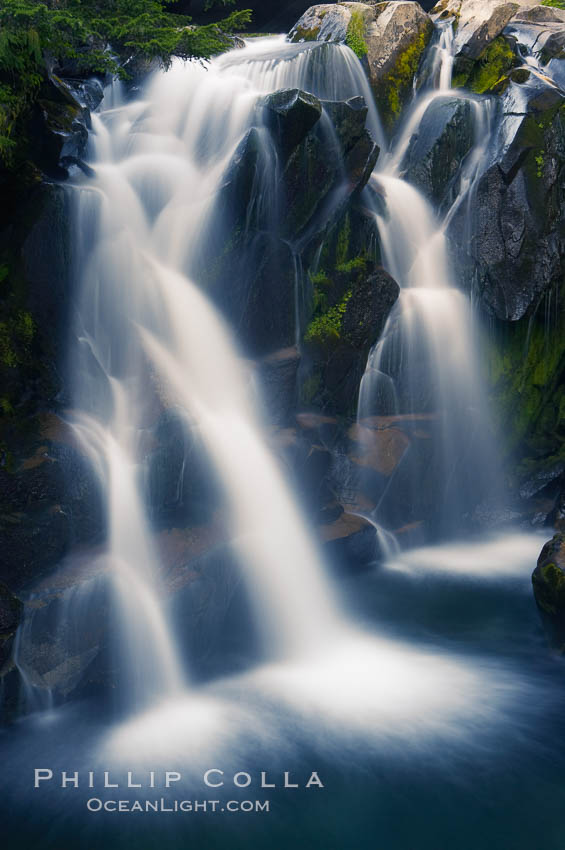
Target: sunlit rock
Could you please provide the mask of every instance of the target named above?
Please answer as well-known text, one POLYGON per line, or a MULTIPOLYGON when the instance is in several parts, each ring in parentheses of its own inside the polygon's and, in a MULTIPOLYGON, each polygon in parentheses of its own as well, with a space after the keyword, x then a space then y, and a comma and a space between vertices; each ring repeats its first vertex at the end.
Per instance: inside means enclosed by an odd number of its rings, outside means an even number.
POLYGON ((416 2, 384 3, 375 5, 375 19, 368 27, 366 36, 369 77, 383 122, 390 127, 395 123, 405 103, 412 93, 413 83, 423 54, 432 36, 433 28, 431 19, 416 2))
POLYGON ((314 5, 309 8, 296 23, 289 34, 289 39, 294 42, 309 41, 338 42, 346 42, 348 31, 354 12, 369 16, 373 13, 370 4, 351 2, 314 5))

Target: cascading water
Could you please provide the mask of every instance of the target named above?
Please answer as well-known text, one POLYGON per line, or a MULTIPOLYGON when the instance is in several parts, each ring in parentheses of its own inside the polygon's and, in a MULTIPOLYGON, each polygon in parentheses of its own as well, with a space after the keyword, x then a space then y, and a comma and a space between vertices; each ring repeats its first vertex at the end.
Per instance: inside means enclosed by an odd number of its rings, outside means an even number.
MULTIPOLYGON (((338 620, 333 594, 323 575, 323 566, 277 464, 264 443, 249 376, 230 333, 207 299, 184 273, 195 273, 198 242, 212 213, 221 179, 244 132, 256 121, 255 106, 261 94, 286 85, 299 85, 333 99, 368 93, 367 81, 348 48, 334 48, 331 63, 315 49, 285 45, 281 39, 268 39, 215 61, 208 69, 196 63, 178 63, 166 75, 156 74, 139 100, 128 103, 118 82, 111 87, 93 123, 91 162, 96 176, 76 189, 77 261, 81 280, 76 323, 78 341, 71 355, 76 397, 71 421, 97 472, 105 499, 108 529, 107 559, 116 597, 116 633, 130 703, 139 708, 156 696, 167 697, 181 689, 186 678, 166 611, 159 576, 159 561, 148 518, 149 508, 142 484, 143 448, 158 405, 174 407, 190 429, 197 429, 225 492, 230 528, 269 654, 303 653, 328 639, 338 620)), ((276 165, 267 141, 262 146, 264 180, 258 187, 258 204, 266 209, 277 206, 267 177, 276 165)), ((376 134, 380 128, 373 108, 371 122, 376 134)))
POLYGON ((381 433, 403 433, 402 454, 390 479, 372 485, 370 496, 375 506, 370 519, 391 528, 426 520, 435 534, 459 531, 462 519, 482 498, 497 492, 495 455, 481 380, 473 315, 467 298, 453 286, 445 229, 461 204, 471 202, 474 186, 484 167, 490 138, 490 103, 468 98, 474 129, 474 145, 461 165, 454 199, 439 221, 421 193, 402 177, 407 151, 431 107, 454 96, 450 91, 453 58, 452 23, 443 24, 426 72, 427 78, 415 99, 399 135, 373 173, 366 193, 374 205, 385 267, 401 286, 401 294, 380 338, 370 354, 359 392, 358 419, 362 441, 367 451, 381 433), (430 493, 422 494, 422 474, 430 483, 430 493))

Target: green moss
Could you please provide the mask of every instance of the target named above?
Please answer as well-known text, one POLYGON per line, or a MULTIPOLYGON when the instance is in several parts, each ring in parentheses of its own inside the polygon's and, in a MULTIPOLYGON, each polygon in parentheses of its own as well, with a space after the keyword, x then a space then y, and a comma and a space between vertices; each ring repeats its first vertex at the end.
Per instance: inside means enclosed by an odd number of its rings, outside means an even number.
POLYGON ((315 371, 302 383, 300 394, 302 403, 308 405, 312 403, 320 387, 321 381, 321 374, 319 371, 315 371))
POLYGON ((543 322, 537 319, 523 320, 505 327, 497 338, 486 345, 488 373, 492 390, 493 406, 502 440, 507 453, 518 450, 522 457, 532 457, 536 466, 545 454, 565 453, 562 412, 565 408, 565 388, 562 377, 565 372, 565 311, 561 311, 556 318, 555 326, 548 333, 543 322))
POLYGON ((425 30, 420 33, 406 50, 399 56, 393 69, 384 79, 385 120, 390 124, 395 122, 401 111, 406 93, 409 91, 418 68, 421 56, 427 45, 429 38, 429 31, 425 30))
POLYGON ((490 43, 480 55, 467 80, 468 87, 477 94, 482 94, 494 89, 494 87, 508 84, 506 76, 516 62, 516 58, 512 49, 504 37, 500 36, 490 43))
POLYGON ((363 15, 358 11, 353 11, 348 26, 346 36, 346 45, 361 59, 368 54, 368 47, 364 37, 365 35, 365 25, 363 15))
POLYGON ((365 272, 367 268, 368 262, 367 257, 363 255, 360 255, 338 265, 335 270, 341 273, 350 275, 355 272, 365 272))
POLYGON ((34 333, 34 326, 31 314, 21 311, 14 318, 0 322, 0 365, 10 368, 14 368, 27 360, 29 355, 29 349, 34 333))
POLYGON ((351 234, 351 227, 349 214, 346 214, 343 225, 338 233, 336 245, 336 251, 335 260, 337 266, 345 262, 348 254, 351 234))
POLYGON ((315 317, 309 324, 304 337, 305 342, 321 344, 325 345, 329 343, 337 342, 340 338, 343 317, 347 308, 347 304, 352 294, 350 289, 338 304, 330 308, 324 313, 315 317))
POLYGON ((295 31, 292 38, 292 42, 296 43, 301 41, 308 42, 312 41, 316 41, 320 32, 321 26, 312 28, 298 27, 295 31))

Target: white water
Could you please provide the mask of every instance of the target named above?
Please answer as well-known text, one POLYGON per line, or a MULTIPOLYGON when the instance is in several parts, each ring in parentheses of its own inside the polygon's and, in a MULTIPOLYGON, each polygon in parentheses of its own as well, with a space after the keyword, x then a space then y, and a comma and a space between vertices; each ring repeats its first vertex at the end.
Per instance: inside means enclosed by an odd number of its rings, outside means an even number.
MULTIPOLYGON (((436 420, 430 436, 434 447, 431 459, 424 462, 436 468, 439 485, 436 508, 441 530, 451 532, 460 526, 462 516, 481 496, 494 495, 496 468, 488 414, 483 394, 474 317, 468 299, 455 288, 445 236, 447 225, 461 204, 469 202, 484 163, 490 136, 490 103, 470 99, 475 131, 475 144, 461 166, 456 199, 441 219, 435 214, 430 204, 416 188, 402 178, 402 165, 410 143, 434 100, 450 97, 453 45, 451 24, 442 26, 428 76, 434 88, 417 93, 401 130, 386 156, 379 161, 369 183, 368 194, 373 197, 384 265, 401 287, 400 297, 388 320, 380 340, 371 351, 359 393, 358 420, 361 424, 376 415, 390 416, 424 414, 436 420)), ((372 518, 378 525, 383 520, 388 523, 406 520, 395 508, 395 500, 416 502, 415 495, 421 487, 421 462, 410 446, 401 461, 403 481, 398 492, 394 478, 374 496, 377 505, 372 518)), ((370 427, 360 430, 370 442, 373 432, 370 427)), ((412 521, 424 520, 416 507, 412 521)))
MULTIPOLYGON (((361 67, 347 48, 333 48, 331 62, 321 61, 315 49, 298 49, 277 39, 264 39, 218 59, 206 68, 197 63, 176 63, 168 74, 156 73, 138 100, 127 103, 118 83, 111 88, 93 122, 92 163, 96 176, 77 191, 78 264, 81 278, 77 315, 78 345, 73 356, 76 410, 72 416, 73 426, 92 459, 103 491, 108 523, 107 557, 115 591, 116 640, 122 654, 129 701, 134 707, 179 691, 187 683, 160 583, 160 568, 142 483, 144 447, 156 410, 173 407, 191 429, 197 429, 225 493, 228 525, 254 607, 265 650, 275 656, 311 652, 335 632, 340 617, 322 562, 276 461, 267 447, 249 373, 229 330, 198 286, 186 276, 230 159, 247 128, 257 123, 256 104, 262 94, 285 85, 307 87, 326 97, 343 98, 369 92, 361 67)), ((276 166, 267 142, 263 151, 265 175, 276 166)), ((370 123, 378 134, 378 120, 372 107, 370 123)))

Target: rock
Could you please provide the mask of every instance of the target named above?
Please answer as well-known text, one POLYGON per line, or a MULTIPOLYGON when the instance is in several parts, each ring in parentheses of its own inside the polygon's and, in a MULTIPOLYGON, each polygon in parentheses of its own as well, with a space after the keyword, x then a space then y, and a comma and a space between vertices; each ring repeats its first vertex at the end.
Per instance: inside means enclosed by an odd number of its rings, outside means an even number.
POLYGON ((22 603, 10 591, 4 584, 0 583, 0 676, 9 671, 10 667, 9 662, 13 645, 13 640, 17 629, 21 622, 23 609, 22 603))
POLYGON ((542 95, 530 100, 527 112, 518 118, 516 134, 501 160, 488 168, 479 181, 471 207, 464 205, 458 210, 447 233, 455 249, 457 266, 466 273, 468 287, 474 286, 487 310, 497 318, 507 321, 515 321, 532 314, 544 293, 560 287, 564 272, 565 218, 561 199, 565 190, 565 113, 562 96, 553 89, 545 89, 542 95), (465 235, 470 230, 473 236, 469 246, 465 235))
POLYGON ((412 93, 414 78, 417 72, 422 55, 430 40, 433 32, 433 23, 417 2, 399 2, 384 2, 375 5, 375 18, 368 27, 366 36, 369 77, 383 123, 392 128, 401 112, 403 106, 412 93))
POLYGON ((375 561, 379 553, 375 528, 369 521, 360 516, 344 512, 333 522, 319 527, 319 534, 324 544, 324 553, 337 570, 349 573, 362 571, 375 561))
POLYGON ((532 576, 533 591, 538 608, 551 645, 560 652, 565 652, 565 534, 559 533, 544 545, 532 576))
POLYGON ((450 186, 459 171, 462 161, 473 145, 473 131, 472 108, 470 100, 446 95, 445 97, 435 98, 426 109, 417 133, 411 141, 402 164, 405 179, 417 186, 437 207, 446 199, 450 186))
POLYGON ((457 28, 455 34, 455 47, 456 57, 462 57, 472 60, 477 60, 489 43, 499 36, 510 21, 521 9, 530 8, 533 4, 528 0, 515 0, 515 2, 506 2, 499 0, 440 0, 430 13, 438 15, 442 18, 453 17, 457 20, 457 28))
POLYGON ((319 100, 312 95, 297 89, 282 89, 268 96, 263 102, 263 120, 275 139, 285 158, 300 143, 319 120, 322 114, 322 106, 319 100))
POLYGON ((289 33, 289 40, 293 42, 313 41, 332 42, 346 42, 348 30, 352 17, 352 13, 356 11, 371 15, 372 9, 370 4, 352 3, 341 3, 321 4, 310 7, 297 22, 289 33))
POLYGON ((162 413, 153 431, 155 445, 146 457, 148 499, 153 516, 161 523, 168 524, 185 519, 188 514, 194 524, 209 521, 217 507, 219 497, 218 482, 197 428, 188 431, 183 416, 172 408, 162 413))
POLYGON ((390 127, 395 123, 405 102, 411 93, 413 81, 422 55, 432 35, 434 24, 418 3, 399 0, 399 2, 370 4, 356 3, 324 4, 311 7, 296 24, 288 37, 293 41, 313 41, 349 43, 367 67, 370 82, 384 123, 390 127), (355 37, 352 29, 355 23, 355 37))
POLYGON ((300 359, 300 354, 296 346, 276 351, 261 360, 258 364, 258 373, 263 399, 269 415, 269 421, 279 425, 287 424, 291 420, 297 399, 297 376, 300 359))
POLYGON ((338 304, 319 317, 314 318, 307 329, 305 336, 306 350, 313 361, 313 372, 307 380, 307 386, 311 387, 308 398, 306 386, 302 390, 303 400, 326 411, 353 414, 356 408, 360 381, 365 368, 370 348, 378 339, 399 292, 399 286, 384 269, 367 270, 367 266, 360 263, 333 274, 334 280, 328 284, 335 292, 329 296, 336 301, 341 298, 338 304))
POLYGON ((1 577, 15 590, 30 585, 53 570, 74 544, 95 542, 102 533, 104 521, 98 483, 89 463, 65 433, 64 427, 54 432, 54 417, 41 420, 39 430, 19 443, 8 433, 8 442, 17 447, 22 454, 12 455, 10 467, 0 469, 0 542, 5 558, 1 577))
POLYGON ((518 11, 512 19, 512 23, 522 22, 535 23, 565 23, 565 9, 542 5, 537 5, 530 8, 523 8, 518 11))

